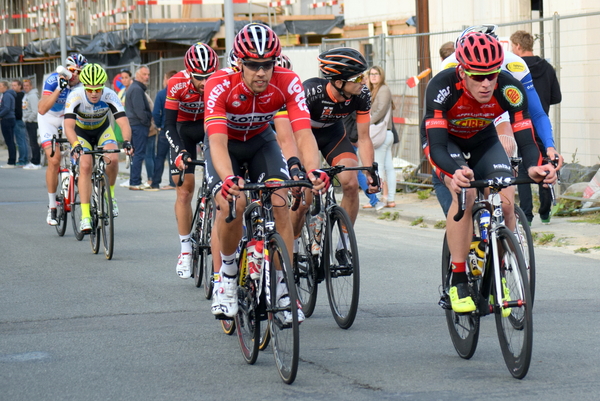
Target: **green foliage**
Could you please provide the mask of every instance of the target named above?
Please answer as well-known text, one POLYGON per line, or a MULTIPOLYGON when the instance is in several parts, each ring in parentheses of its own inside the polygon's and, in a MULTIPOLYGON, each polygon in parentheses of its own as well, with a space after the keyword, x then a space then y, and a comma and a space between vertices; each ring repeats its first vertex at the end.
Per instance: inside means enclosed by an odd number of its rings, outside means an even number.
POLYGON ((429 189, 428 187, 428 189, 417 191, 418 199, 420 200, 424 200, 428 199, 431 195, 432 189, 429 189))
POLYGON ((435 223, 434 228, 439 229, 445 229, 446 227, 446 220, 440 220, 435 223))
POLYGON ((418 217, 409 224, 412 226, 419 225, 423 223, 424 222, 424 218, 421 216, 422 217, 418 217))

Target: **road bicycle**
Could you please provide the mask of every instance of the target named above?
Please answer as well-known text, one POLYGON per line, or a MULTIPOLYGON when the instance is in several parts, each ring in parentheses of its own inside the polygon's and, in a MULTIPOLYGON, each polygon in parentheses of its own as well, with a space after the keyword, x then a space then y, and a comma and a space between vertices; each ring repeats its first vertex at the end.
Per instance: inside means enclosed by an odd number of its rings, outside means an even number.
MULTIPOLYGON (((244 212, 245 233, 240 244, 240 254, 238 260, 238 310, 235 321, 241 351, 245 361, 249 364, 255 364, 260 346, 264 349, 269 340, 260 331, 267 328, 277 368, 281 378, 287 384, 293 383, 297 374, 299 355, 299 331, 298 312, 299 304, 294 283, 294 274, 285 243, 275 227, 272 198, 274 192, 282 188, 303 187, 312 188, 312 184, 308 181, 283 180, 285 181, 267 181, 263 183, 244 183, 243 192, 257 192, 258 198, 247 205, 244 212), (262 264, 258 278, 253 279, 250 273, 249 263, 262 264), (262 253, 258 260, 254 258, 255 251, 248 247, 255 247, 256 241, 264 244, 262 253)), ((236 218, 235 200, 230 203, 230 210, 226 222, 236 218)))
MULTIPOLYGON (((470 251, 467 262, 467 271, 469 291, 477 309, 469 313, 457 313, 452 310, 449 294, 452 274, 450 253, 445 236, 442 254, 442 281, 440 305, 446 312, 447 324, 453 344, 459 356, 468 359, 472 357, 477 347, 481 317, 491 314, 495 314, 497 332, 505 364, 513 377, 521 379, 527 374, 531 360, 533 333, 532 310, 533 305, 526 264, 521 247, 513 232, 505 226, 500 190, 521 183, 532 183, 530 178, 499 177, 492 179, 472 181, 470 187, 480 189, 489 188, 489 195, 485 198, 479 190, 472 212, 473 222, 473 240, 482 246, 479 249, 484 256, 479 258, 476 252, 470 251)), ((464 188, 459 196, 459 211, 454 218, 456 222, 463 217, 466 192, 464 188)))
MULTIPOLYGON (((58 223, 55 227, 59 236, 64 236, 66 229, 68 217, 68 213, 72 211, 76 195, 75 193, 76 189, 76 170, 72 165, 70 159, 70 147, 62 145, 70 143, 67 139, 61 137, 63 131, 59 130, 59 136, 53 135, 51 142, 51 157, 54 157, 56 150, 60 151, 61 157, 58 174, 58 185, 56 199, 57 219, 58 223)), ((77 230, 74 235, 77 237, 77 230)))
POLYGON ((92 223, 92 228, 90 234, 90 240, 92 251, 95 255, 99 252, 100 244, 100 239, 102 236, 105 257, 109 260, 112 259, 114 248, 114 227, 113 204, 110 189, 110 182, 106 170, 107 161, 104 154, 111 153, 124 153, 125 149, 107 149, 99 148, 95 150, 84 151, 83 154, 93 155, 92 184, 92 190, 90 202, 90 211, 92 223))
POLYGON ((311 316, 315 309, 318 284, 325 279, 329 303, 334 319, 340 328, 347 329, 351 327, 357 314, 360 286, 360 277, 359 254, 353 225, 347 212, 336 203, 334 177, 342 171, 369 171, 375 180, 374 185, 379 186, 379 178, 377 172, 377 162, 370 167, 347 167, 340 165, 322 169, 330 178, 332 185, 321 195, 314 196, 314 207, 307 214, 301 231, 299 251, 294 256, 294 265, 295 281, 299 299, 306 317, 311 316))

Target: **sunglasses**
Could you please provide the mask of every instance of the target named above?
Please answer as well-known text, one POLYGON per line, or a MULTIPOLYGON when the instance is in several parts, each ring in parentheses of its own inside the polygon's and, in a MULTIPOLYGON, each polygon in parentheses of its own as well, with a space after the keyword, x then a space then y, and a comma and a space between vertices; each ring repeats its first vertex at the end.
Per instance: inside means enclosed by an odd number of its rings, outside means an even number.
POLYGON ((93 88, 85 87, 85 91, 88 93, 101 93, 103 90, 103 88, 93 88))
POLYGON ((497 70, 485 73, 469 72, 471 71, 464 70, 465 74, 475 81, 478 82, 482 82, 487 79, 487 80, 491 81, 497 78, 499 74, 501 71, 501 69, 497 69, 497 70))
POLYGON ((191 77, 195 79, 200 81, 208 79, 212 74, 213 73, 205 74, 198 74, 190 73, 191 77))
POLYGON ((356 76, 352 78, 345 80, 348 82, 358 83, 362 83, 364 79, 364 75, 361 74, 361 75, 356 76))
POLYGON ((249 61, 242 60, 242 64, 250 70, 256 72, 260 70, 260 68, 262 68, 267 71, 273 69, 276 63, 276 61, 267 61, 263 62, 249 61))

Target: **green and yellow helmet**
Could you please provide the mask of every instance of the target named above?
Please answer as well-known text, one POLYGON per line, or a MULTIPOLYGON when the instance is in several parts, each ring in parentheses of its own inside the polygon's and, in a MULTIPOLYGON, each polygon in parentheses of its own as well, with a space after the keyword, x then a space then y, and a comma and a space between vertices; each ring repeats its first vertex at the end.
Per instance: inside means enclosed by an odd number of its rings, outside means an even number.
POLYGON ((84 86, 97 86, 104 85, 107 80, 107 74, 103 67, 98 64, 94 63, 90 63, 85 66, 82 70, 79 76, 80 81, 82 82, 84 86))

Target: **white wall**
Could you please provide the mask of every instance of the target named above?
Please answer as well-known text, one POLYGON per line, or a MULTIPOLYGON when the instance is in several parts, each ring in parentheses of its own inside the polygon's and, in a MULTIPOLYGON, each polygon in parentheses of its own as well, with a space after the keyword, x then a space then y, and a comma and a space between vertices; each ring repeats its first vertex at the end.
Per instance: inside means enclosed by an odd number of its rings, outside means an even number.
POLYGON ((407 19, 415 14, 415 1, 411 0, 407 1, 397 0, 344 0, 344 15, 346 25, 351 25, 388 20, 407 19))

